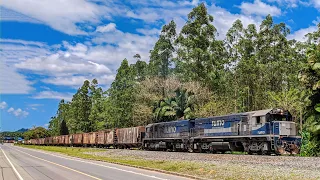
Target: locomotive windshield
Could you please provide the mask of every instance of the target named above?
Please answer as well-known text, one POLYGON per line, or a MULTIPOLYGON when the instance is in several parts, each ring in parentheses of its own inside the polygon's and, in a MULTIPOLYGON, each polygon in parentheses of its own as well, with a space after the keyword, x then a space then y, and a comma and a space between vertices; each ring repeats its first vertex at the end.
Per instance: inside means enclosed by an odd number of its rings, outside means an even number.
POLYGON ((274 121, 292 121, 292 118, 291 113, 290 115, 287 111, 286 113, 283 113, 271 114, 271 120, 274 121))

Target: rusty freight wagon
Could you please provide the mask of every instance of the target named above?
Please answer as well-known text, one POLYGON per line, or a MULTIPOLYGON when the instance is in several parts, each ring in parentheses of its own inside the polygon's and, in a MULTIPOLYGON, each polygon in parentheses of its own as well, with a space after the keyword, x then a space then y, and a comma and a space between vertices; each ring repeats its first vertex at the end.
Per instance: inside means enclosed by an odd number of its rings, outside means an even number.
POLYGON ((140 126, 136 127, 116 129, 116 135, 115 139, 116 143, 115 142, 116 147, 125 148, 137 147, 141 147, 142 143, 142 139, 144 138, 145 134, 145 127, 143 126, 140 126))
POLYGON ((47 139, 48 145, 52 145, 53 143, 53 137, 47 137, 47 139))
POLYGON ((67 135, 60 135, 62 136, 58 136, 58 145, 64 145, 62 146, 66 145, 69 145, 70 144, 69 141, 69 136, 67 135))
POLYGON ((71 136, 71 142, 70 140, 71 145, 76 146, 82 146, 83 138, 83 134, 74 134, 69 136, 71 136))
POLYGON ((111 130, 107 130, 106 133, 105 146, 108 147, 113 146, 114 148, 115 140, 116 134, 115 136, 116 131, 113 129, 111 130))
POLYGON ((96 132, 97 133, 96 136, 96 146, 101 147, 107 147, 107 148, 114 145, 114 135, 115 131, 113 130, 107 129, 109 130, 107 130, 96 132))
POLYGON ((98 148, 99 147, 104 147, 105 146, 106 136, 106 131, 101 131, 97 132, 97 138, 96 139, 98 148))
POLYGON ((45 138, 40 138, 38 142, 38 145, 45 145, 45 138))
POLYGON ((60 145, 64 145, 64 136, 59 136, 57 137, 58 139, 58 143, 56 144, 60 145))
POLYGON ((52 145, 58 145, 59 139, 59 137, 58 136, 54 136, 53 138, 52 145))
POLYGON ((70 144, 70 139, 69 135, 63 135, 64 137, 64 145, 69 146, 70 144))
POLYGON ((36 143, 37 140, 35 139, 31 139, 30 141, 32 145, 37 145, 37 141, 36 143))
POLYGON ((96 146, 97 144, 97 142, 98 132, 93 132, 89 133, 89 144, 93 146, 96 146))
POLYGON ((82 134, 83 138, 83 142, 82 142, 84 146, 88 146, 89 144, 89 133, 84 133, 82 134))

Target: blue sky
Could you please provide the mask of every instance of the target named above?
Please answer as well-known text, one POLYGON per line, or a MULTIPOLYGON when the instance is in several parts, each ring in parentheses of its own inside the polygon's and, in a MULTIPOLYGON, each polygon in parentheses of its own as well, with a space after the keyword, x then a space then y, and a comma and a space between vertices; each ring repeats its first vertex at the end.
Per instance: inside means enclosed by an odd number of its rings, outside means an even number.
MULTIPOLYGON (((47 126, 50 118, 55 115, 60 98, 70 100, 78 87, 87 79, 97 78, 102 87, 107 88, 115 77, 116 70, 124 58, 128 58, 129 62, 134 63, 133 55, 139 53, 143 60, 148 60, 148 53, 156 41, 162 26, 172 20, 176 21, 178 32, 186 21, 187 15, 193 7, 202 2, 197 0, 182 0, 178 1, 160 0, 149 1, 145 0, 116 1, 110 0, 63 0, 59 1, 51 0, 2 0, 1 6, 0 57, 0 116, 2 123, 2 130, 17 130, 21 128, 29 128, 33 126, 47 126)), ((219 39, 223 39, 227 31, 235 20, 240 19, 244 25, 260 23, 266 15, 271 14, 276 23, 285 22, 292 31, 288 38, 303 41, 305 33, 316 31, 316 24, 320 22, 320 0, 247 0, 243 1, 237 0, 214 0, 206 2, 209 13, 215 17, 214 23, 219 33, 219 39)))

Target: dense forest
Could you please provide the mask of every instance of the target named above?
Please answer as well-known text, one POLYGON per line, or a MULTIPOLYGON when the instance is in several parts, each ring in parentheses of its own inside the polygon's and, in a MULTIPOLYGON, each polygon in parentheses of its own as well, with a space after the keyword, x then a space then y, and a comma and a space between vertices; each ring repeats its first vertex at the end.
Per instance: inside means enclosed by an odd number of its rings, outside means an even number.
POLYGON ((204 4, 200 4, 188 14, 188 19, 181 31, 177 32, 174 20, 163 26, 158 40, 155 44, 148 57, 142 57, 138 54, 133 55, 136 64, 129 64, 127 59, 123 60, 114 80, 109 89, 105 90, 100 87, 96 78, 91 81, 86 80, 73 96, 72 100, 68 102, 61 100, 56 115, 50 119, 49 131, 51 135, 96 131, 109 128, 116 128, 143 125, 154 122, 168 121, 191 118, 202 117, 257 110, 273 107, 280 107, 290 110, 298 126, 299 134, 303 136, 302 155, 320 155, 320 33, 320 24, 318 31, 306 35, 308 41, 302 42, 286 38, 291 31, 285 23, 274 24, 273 18, 269 15, 258 26, 251 24, 245 27, 240 20, 235 21, 223 40, 219 40, 217 30, 213 24, 214 18, 208 13, 204 4))

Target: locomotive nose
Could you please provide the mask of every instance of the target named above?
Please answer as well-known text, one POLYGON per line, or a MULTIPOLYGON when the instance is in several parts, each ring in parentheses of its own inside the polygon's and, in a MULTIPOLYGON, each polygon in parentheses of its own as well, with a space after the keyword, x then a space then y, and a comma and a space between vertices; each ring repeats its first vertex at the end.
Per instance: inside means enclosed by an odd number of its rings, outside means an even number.
POLYGON ((286 154, 294 154, 292 155, 298 154, 300 153, 300 149, 298 145, 294 144, 283 143, 282 147, 278 148, 278 152, 283 155, 286 154))

